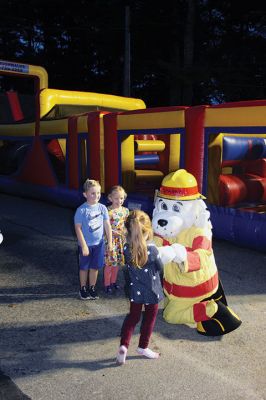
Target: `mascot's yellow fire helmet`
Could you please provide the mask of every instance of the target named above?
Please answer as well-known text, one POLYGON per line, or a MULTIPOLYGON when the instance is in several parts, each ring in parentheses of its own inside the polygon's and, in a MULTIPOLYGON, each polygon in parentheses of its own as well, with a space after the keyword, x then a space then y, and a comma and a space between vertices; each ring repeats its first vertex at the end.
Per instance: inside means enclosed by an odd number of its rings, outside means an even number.
POLYGON ((181 200, 181 201, 188 200, 205 199, 205 197, 198 192, 198 187, 197 182, 194 176, 186 171, 185 169, 180 169, 167 175, 163 180, 161 185, 160 190, 157 194, 158 197, 161 197, 166 199, 181 200))

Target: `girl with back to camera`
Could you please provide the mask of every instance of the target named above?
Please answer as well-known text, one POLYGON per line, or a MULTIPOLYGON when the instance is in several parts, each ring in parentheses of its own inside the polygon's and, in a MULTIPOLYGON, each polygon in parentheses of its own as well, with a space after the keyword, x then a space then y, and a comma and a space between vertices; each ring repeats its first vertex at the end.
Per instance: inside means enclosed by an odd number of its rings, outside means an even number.
POLYGON ((120 346, 118 351, 116 360, 117 364, 121 365, 125 363, 127 352, 133 332, 142 315, 142 309, 144 305, 144 313, 141 325, 139 343, 136 353, 152 359, 157 359, 160 355, 148 348, 149 341, 152 333, 158 311, 159 302, 163 299, 163 291, 160 278, 160 272, 163 266, 157 248, 151 241, 153 234, 150 218, 147 214, 139 210, 135 210, 130 212, 125 224, 127 231, 127 242, 124 247, 124 252, 129 289, 130 310, 123 323, 121 334, 120 346))

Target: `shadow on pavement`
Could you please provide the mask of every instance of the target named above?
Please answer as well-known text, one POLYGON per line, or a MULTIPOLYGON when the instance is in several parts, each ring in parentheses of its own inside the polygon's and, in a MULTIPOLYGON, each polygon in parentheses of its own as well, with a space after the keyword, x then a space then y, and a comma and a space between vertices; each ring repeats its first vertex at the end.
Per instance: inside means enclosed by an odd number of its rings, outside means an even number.
POLYGON ((0 400, 31 400, 31 398, 24 394, 11 379, 0 370, 0 400))

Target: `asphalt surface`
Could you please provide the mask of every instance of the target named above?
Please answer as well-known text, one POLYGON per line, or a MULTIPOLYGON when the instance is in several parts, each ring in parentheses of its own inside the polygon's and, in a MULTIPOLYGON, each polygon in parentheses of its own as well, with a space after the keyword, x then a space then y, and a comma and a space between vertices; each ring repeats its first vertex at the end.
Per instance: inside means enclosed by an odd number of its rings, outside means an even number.
MULTIPOLYGON (((196 330, 183 325, 168 325, 163 319, 161 305, 150 347, 162 353, 158 360, 145 359, 136 354, 139 326, 137 328, 130 347, 126 364, 119 368, 115 363, 115 355, 118 347, 120 330, 128 305, 123 293, 109 297, 100 292, 101 298, 96 301, 83 301, 78 299, 78 271, 75 234, 73 228, 73 210, 38 201, 0 194, 0 228, 5 238, 0 247, 0 356, 0 400, 30 399, 35 400, 88 400, 130 399, 235 400, 266 400, 266 317, 266 254, 239 247, 223 241, 214 241, 214 252, 229 305, 241 318, 243 322, 239 329, 223 337, 207 338, 197 334, 196 330)), ((120 271, 119 282, 123 285, 123 275, 120 271)), ((100 291, 102 286, 102 274, 98 283, 100 291)))

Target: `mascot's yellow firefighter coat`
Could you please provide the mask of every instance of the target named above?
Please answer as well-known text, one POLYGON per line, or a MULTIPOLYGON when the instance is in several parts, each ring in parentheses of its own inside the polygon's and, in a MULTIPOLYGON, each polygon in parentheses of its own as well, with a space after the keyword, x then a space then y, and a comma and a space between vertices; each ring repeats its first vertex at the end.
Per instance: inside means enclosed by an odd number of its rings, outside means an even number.
MULTIPOLYGON (((164 316, 167 322, 174 323, 193 323, 205 320, 214 315, 218 308, 214 300, 204 302, 200 302, 212 295, 218 290, 218 274, 212 251, 211 243, 204 235, 203 229, 193 227, 184 231, 175 238, 176 242, 186 247, 187 253, 187 259, 184 263, 184 272, 180 271, 175 262, 171 262, 166 265, 164 269, 164 289, 167 299, 165 303, 164 316)), ((162 246, 165 241, 163 242, 161 238, 155 236, 155 242, 157 246, 162 246)))
POLYGON ((164 265, 164 280, 165 304, 163 316, 167 322, 176 324, 189 323, 197 323, 197 331, 202 334, 215 336, 227 333, 238 327, 241 323, 240 319, 229 309, 219 278, 212 247, 212 240, 211 224, 209 220, 210 215, 202 198, 204 198, 198 191, 197 183, 193 175, 184 170, 179 170, 166 176, 163 181, 159 192, 156 197, 152 221, 154 232, 154 240, 159 249, 164 265))

